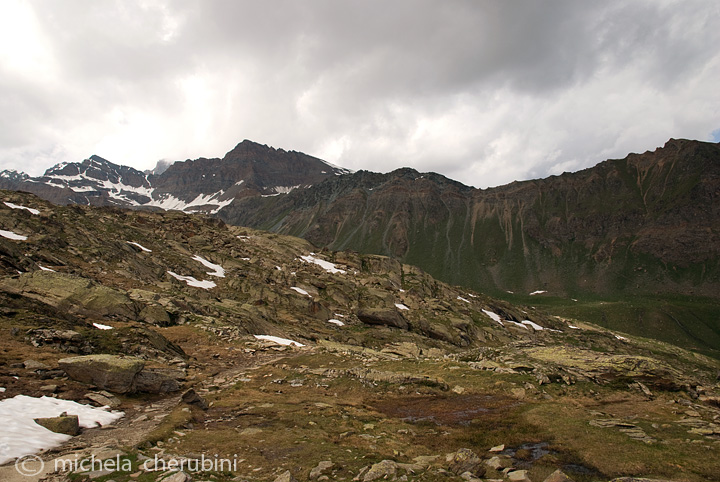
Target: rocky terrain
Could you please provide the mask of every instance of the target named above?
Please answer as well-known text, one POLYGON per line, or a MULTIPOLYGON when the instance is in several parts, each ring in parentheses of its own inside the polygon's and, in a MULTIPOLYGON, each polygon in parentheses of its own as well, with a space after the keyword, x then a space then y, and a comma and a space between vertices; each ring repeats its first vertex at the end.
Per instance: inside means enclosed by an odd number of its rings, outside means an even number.
MULTIPOLYGON (((54 397, 123 411, 125 416, 113 425, 83 429, 64 444, 40 454, 45 469, 32 477, 19 475, 12 460, 0 468, 1 480, 196 481, 414 480, 605 481, 643 477, 679 481, 718 480, 720 437, 720 361, 658 341, 639 338, 524 304, 511 303, 438 281, 421 269, 384 256, 320 249, 298 238, 229 225, 216 218, 175 212, 155 212, 74 205, 56 206, 27 193, 0 191, 0 404, 19 395, 54 397), (118 460, 116 470, 56 470, 59 460, 118 460), (230 460, 231 464, 202 468, 203 459, 230 460), (171 462, 184 464, 181 471, 168 470, 171 462)), ((10 445, 6 434, 0 433, 0 448, 10 445)), ((43 421, 59 430, 60 421, 43 421)))
POLYGON ((74 204, 104 206, 140 207, 190 212, 215 213, 237 199, 250 196, 274 196, 312 185, 325 179, 351 172, 302 153, 273 148, 246 140, 239 144, 222 158, 205 158, 176 162, 160 172, 142 172, 130 167, 118 165, 95 155, 81 162, 61 163, 47 170, 43 176, 32 178, 25 174, 12 171, 0 171, 0 188, 30 192, 56 204, 74 204))
POLYGON ((320 247, 384 255, 421 268, 439 280, 487 293, 513 303, 540 304, 565 316, 585 317, 603 326, 655 338, 715 356, 720 356, 720 265, 718 255, 720 224, 720 146, 711 143, 674 139, 654 151, 605 162, 579 172, 481 190, 466 186, 434 173, 421 173, 407 168, 384 174, 340 169, 311 156, 244 141, 221 158, 180 161, 157 173, 143 173, 94 156, 80 163, 60 164, 38 178, 7 171, 0 172, 0 188, 32 192, 57 204, 107 205, 213 214, 228 223, 301 237, 320 247))

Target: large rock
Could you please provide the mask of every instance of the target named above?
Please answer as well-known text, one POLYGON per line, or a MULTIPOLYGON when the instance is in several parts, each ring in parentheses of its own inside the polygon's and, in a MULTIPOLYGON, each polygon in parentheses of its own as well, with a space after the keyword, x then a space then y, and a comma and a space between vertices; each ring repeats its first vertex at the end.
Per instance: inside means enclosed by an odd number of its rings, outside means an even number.
POLYGON ((92 280, 69 274, 40 270, 22 274, 16 278, 5 279, 0 282, 0 287, 15 294, 40 301, 61 310, 66 310, 71 313, 76 313, 98 317, 116 316, 132 319, 136 317, 136 307, 133 301, 119 291, 99 284, 92 280))
POLYGON ((408 323, 398 311, 397 309, 383 308, 361 308, 357 313, 358 318, 364 323, 372 325, 382 325, 400 328, 405 330, 408 329, 408 323))
POLYGON ((446 462, 448 462, 448 470, 457 475, 467 472, 477 476, 483 476, 485 472, 482 462, 479 456, 471 450, 466 448, 462 448, 456 452, 446 455, 446 462))
POLYGON ((172 369, 165 369, 154 368, 150 369, 142 369, 136 376, 133 385, 133 391, 152 393, 168 393, 180 390, 181 386, 179 380, 184 377, 183 371, 172 369))
POLYGON ((108 355, 88 355, 61 359, 58 363, 61 369, 65 371, 69 377, 75 380, 93 385, 115 393, 126 393, 134 391, 136 377, 144 367, 145 361, 139 358, 108 355))
POLYGON ((33 419, 37 424, 42 426, 53 432, 63 434, 74 436, 80 434, 79 417, 76 415, 68 415, 65 413, 57 417, 39 418, 33 419))

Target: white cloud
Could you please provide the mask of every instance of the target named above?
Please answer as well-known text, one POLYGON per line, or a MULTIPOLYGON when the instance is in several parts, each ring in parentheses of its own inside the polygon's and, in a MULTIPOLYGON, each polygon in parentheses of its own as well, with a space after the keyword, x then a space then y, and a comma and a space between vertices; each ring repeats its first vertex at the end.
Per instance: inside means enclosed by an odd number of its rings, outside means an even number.
POLYGON ((436 171, 467 184, 484 187, 586 167, 608 158, 653 148, 676 136, 707 140, 718 127, 720 59, 720 5, 713 0, 615 1, 587 3, 567 0, 508 2, 494 0, 299 2, 204 1, 50 2, 7 0, 0 5, 0 107, 6 115, 0 120, 0 169, 12 168, 36 174, 59 161, 78 161, 92 154, 142 169, 152 168, 158 160, 221 156, 243 138, 304 152, 349 168, 384 171, 403 166, 436 171))

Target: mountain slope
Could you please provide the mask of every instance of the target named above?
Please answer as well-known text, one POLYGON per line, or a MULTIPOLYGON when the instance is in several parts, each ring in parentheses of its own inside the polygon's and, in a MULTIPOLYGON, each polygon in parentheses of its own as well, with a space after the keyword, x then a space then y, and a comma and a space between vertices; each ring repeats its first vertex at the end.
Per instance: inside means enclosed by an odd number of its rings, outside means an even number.
MULTIPOLYGON (((436 280, 419 269, 382 256, 318 250, 305 240, 229 225, 209 216, 104 207, 56 206, 27 193, 0 190, 0 411, 13 428, 26 409, 8 417, 5 402, 43 395, 102 406, 110 403, 126 415, 117 425, 84 429, 61 447, 38 454, 52 472, 56 456, 78 461, 91 456, 129 461, 87 474, 88 464, 75 464, 50 477, 71 480, 95 478, 160 482, 169 476, 160 463, 185 460, 184 470, 196 480, 273 482, 279 480, 390 480, 462 482, 473 478, 542 481, 559 469, 578 482, 628 476, 694 482, 717 480, 720 407, 719 361, 660 342, 613 332, 578 319, 556 317, 526 305, 510 303, 436 280), (204 457, 237 461, 217 470, 186 462, 204 457)), ((0 480, 16 480, 17 430, 0 432, 0 480)))
POLYGON ((479 191, 436 175, 403 169, 384 175, 360 172, 275 199, 242 199, 219 213, 229 223, 258 227, 306 238, 316 244, 336 249, 347 249, 384 254, 420 266, 438 278, 482 290, 531 292, 539 289, 566 296, 586 293, 615 294, 631 290, 642 292, 669 292, 715 296, 720 290, 719 250, 720 242, 720 147, 716 144, 671 139, 662 149, 617 160, 610 160, 586 170, 479 191))

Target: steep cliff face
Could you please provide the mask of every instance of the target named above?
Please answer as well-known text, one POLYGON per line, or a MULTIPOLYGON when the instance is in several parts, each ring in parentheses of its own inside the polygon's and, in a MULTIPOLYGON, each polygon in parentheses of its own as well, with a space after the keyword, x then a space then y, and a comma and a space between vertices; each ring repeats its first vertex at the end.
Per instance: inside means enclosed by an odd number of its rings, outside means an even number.
POLYGON ((226 221, 301 236, 318 245, 389 255, 419 266, 443 280, 489 291, 518 291, 551 290, 557 294, 592 293, 618 293, 626 290, 697 293, 715 296, 720 286, 718 270, 720 174, 720 147, 716 144, 671 139, 663 148, 618 160, 610 160, 579 172, 484 190, 473 189, 435 174, 422 174, 406 168, 385 175, 363 172, 323 182, 311 188, 274 199, 260 198, 238 200, 220 214, 226 221))

